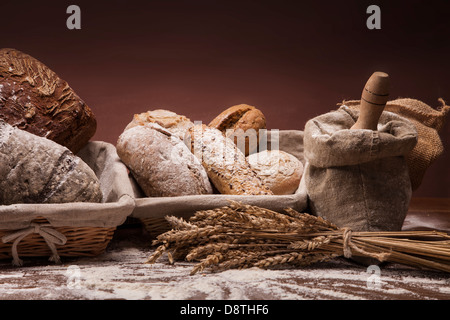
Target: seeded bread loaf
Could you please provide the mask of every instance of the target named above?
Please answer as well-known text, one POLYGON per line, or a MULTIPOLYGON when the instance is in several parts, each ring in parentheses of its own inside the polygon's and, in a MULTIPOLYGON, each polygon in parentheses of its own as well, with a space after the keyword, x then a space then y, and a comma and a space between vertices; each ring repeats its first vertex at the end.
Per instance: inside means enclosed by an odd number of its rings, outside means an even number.
POLYGON ((55 203, 78 202, 102 202, 102 194, 99 181, 92 169, 78 157, 65 147, 53 141, 30 133, 12 126, 0 119, 0 205, 7 205, 21 203, 55 203))
POLYGON ((188 129, 193 126, 193 123, 186 117, 182 115, 179 115, 174 112, 167 110, 161 109, 157 109, 134 115, 133 120, 129 123, 125 129, 126 130, 139 125, 145 125, 149 123, 156 123, 164 128, 172 134, 180 138, 180 139, 184 139, 185 134, 188 129))
POLYGON ((219 192, 223 194, 248 195, 269 195, 273 194, 267 186, 265 186, 261 180, 251 168, 244 155, 236 146, 232 140, 225 137, 222 132, 217 129, 209 127, 205 125, 194 125, 189 131, 185 141, 190 144, 191 150, 201 161, 210 179, 219 192))
POLYGON ((124 131, 120 136, 116 146, 118 154, 122 161, 130 170, 133 176, 145 194, 150 197, 164 197, 188 195, 211 194, 213 191, 205 170, 202 166, 198 159, 194 157, 183 141, 156 123, 147 123, 149 124, 135 126, 124 131))
POLYGON ((289 153, 279 150, 266 150, 261 152, 252 154, 247 157, 248 162, 252 168, 258 175, 261 179, 270 189, 274 194, 279 195, 293 194, 298 189, 303 172, 303 165, 299 159, 289 153))
POLYGON ((26 54, 14 49, 0 49, 0 118, 11 125, 32 133, 36 135, 50 139, 66 147, 76 154, 92 138, 96 130, 96 120, 92 111, 67 83, 41 62, 26 54))

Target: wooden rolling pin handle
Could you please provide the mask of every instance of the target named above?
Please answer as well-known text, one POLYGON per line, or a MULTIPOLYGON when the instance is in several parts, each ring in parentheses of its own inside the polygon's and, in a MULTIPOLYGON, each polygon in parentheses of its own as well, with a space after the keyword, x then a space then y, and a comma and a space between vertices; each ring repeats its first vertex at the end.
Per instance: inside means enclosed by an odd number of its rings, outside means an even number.
POLYGON ((355 124, 350 129, 368 129, 376 131, 378 122, 388 100, 390 83, 389 75, 383 72, 374 72, 367 82, 362 93, 360 107, 360 114, 355 124))

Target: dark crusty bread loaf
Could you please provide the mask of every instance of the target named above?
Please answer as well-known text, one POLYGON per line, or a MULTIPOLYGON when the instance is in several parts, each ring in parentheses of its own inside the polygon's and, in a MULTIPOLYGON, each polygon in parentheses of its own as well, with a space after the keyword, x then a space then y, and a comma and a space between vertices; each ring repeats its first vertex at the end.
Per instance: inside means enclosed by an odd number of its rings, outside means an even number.
POLYGON ((15 49, 0 49, 0 119, 14 126, 37 135, 50 139, 66 147, 76 154, 92 137, 96 130, 96 120, 92 111, 80 98, 65 81, 60 78, 44 64, 32 57, 15 49))
POLYGON ((148 123, 145 125, 139 125, 125 130, 120 136, 116 146, 118 154, 122 161, 130 170, 133 176, 145 194, 150 197, 164 197, 190 195, 211 194, 213 191, 205 170, 199 161, 190 151, 180 138, 174 135, 156 123, 148 123))
POLYGON ((209 127, 204 125, 195 125, 189 129, 185 142, 191 146, 191 150, 201 161, 209 177, 219 192, 223 194, 248 195, 273 195, 271 191, 262 181, 252 169, 246 159, 244 154, 240 151, 231 139, 225 137, 222 132, 217 129, 209 127))
POLYGON ((65 147, 55 142, 12 126, 0 119, 0 205, 5 205, 21 203, 56 203, 79 202, 102 202, 102 194, 99 181, 92 169, 78 157, 65 147))

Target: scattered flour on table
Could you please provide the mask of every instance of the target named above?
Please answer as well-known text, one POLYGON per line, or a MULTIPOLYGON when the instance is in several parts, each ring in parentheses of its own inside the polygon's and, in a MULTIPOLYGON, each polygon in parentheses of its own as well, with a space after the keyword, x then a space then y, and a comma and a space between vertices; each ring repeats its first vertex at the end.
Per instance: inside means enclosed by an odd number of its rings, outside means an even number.
POLYGON ((309 299, 382 299, 409 298, 413 299, 450 298, 449 276, 441 273, 427 273, 417 270, 388 268, 381 271, 379 288, 368 288, 367 284, 368 274, 365 268, 345 261, 328 262, 302 269, 264 270, 255 268, 239 270, 229 270, 217 273, 204 272, 189 276, 194 263, 178 262, 170 266, 164 257, 154 264, 148 265, 143 263, 152 252, 148 249, 128 247, 108 251, 103 255, 93 258, 83 258, 64 261, 64 265, 37 265, 19 268, 11 268, 7 262, 0 263, 0 299, 122 299, 139 300, 143 299, 168 300, 177 300, 196 299, 231 300, 282 299, 286 300, 309 299))

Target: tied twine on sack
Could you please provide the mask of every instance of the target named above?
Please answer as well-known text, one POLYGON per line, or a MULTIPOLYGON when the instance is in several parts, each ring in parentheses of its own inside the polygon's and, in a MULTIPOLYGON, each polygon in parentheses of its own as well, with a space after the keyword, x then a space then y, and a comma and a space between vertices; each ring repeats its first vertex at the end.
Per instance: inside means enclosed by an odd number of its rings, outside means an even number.
POLYGON ((60 263, 61 261, 56 248, 55 244, 63 245, 67 242, 67 238, 63 234, 52 228, 51 229, 51 224, 45 224, 31 223, 29 227, 19 230, 13 232, 6 236, 2 237, 2 242, 7 243, 14 240, 12 247, 12 253, 13 259, 12 264, 15 266, 23 266, 23 261, 18 257, 17 247, 21 240, 33 233, 39 234, 45 241, 52 253, 52 255, 48 260, 56 263, 60 263))

